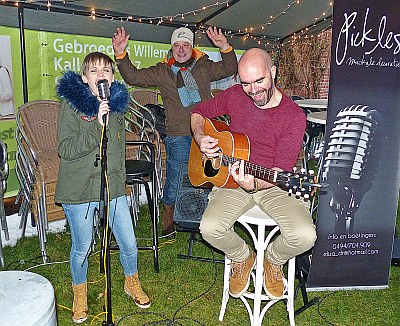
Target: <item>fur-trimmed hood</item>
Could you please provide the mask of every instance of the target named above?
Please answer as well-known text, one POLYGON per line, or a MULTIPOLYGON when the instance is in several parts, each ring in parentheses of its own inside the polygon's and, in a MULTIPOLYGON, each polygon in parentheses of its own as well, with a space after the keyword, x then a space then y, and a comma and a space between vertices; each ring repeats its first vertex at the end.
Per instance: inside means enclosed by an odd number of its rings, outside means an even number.
MULTIPOLYGON (((56 86, 56 94, 62 99, 67 101, 75 110, 88 116, 94 116, 98 114, 99 107, 100 103, 95 95, 94 96, 87 84, 84 83, 80 75, 73 71, 66 71, 56 86)), ((126 112, 129 102, 129 94, 125 86, 121 82, 114 80, 110 87, 110 92, 109 105, 111 112, 122 113, 126 112)))

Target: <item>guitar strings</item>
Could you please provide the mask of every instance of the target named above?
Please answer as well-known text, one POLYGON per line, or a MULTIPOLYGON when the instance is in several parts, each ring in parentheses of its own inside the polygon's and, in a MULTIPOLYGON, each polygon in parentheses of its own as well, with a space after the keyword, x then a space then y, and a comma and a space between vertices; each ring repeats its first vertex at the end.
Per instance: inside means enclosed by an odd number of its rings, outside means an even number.
MULTIPOLYGON (((246 160, 245 161, 245 173, 251 174, 257 177, 265 180, 266 179, 269 181, 274 181, 274 176, 277 174, 278 177, 282 174, 281 173, 252 163, 246 160)), ((223 154, 222 159, 222 163, 226 166, 230 163, 234 163, 240 160, 240 159, 223 154)))

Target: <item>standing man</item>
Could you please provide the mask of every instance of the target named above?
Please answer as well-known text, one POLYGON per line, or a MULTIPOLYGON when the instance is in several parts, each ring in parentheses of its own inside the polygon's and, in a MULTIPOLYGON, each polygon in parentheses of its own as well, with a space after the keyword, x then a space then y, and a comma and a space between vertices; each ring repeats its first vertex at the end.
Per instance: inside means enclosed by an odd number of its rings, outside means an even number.
MULTIPOLYGON (((236 162, 230 166, 229 172, 240 187, 233 189, 219 188, 215 187, 209 196, 209 202, 200 224, 200 230, 203 238, 213 246, 222 251, 232 260, 229 290, 232 297, 239 297, 247 290, 250 280, 250 273, 255 264, 255 253, 232 228, 237 219, 256 204, 279 224, 281 234, 266 248, 264 264, 264 289, 271 299, 280 299, 284 292, 284 285, 282 267, 289 259, 306 251, 312 247, 316 239, 315 227, 311 218, 308 205, 303 199, 298 199, 294 196, 288 196, 287 192, 272 183, 256 178, 244 172, 244 160, 236 162)), ((268 53, 260 49, 254 48, 245 52, 239 62, 238 71, 241 83, 226 90, 214 99, 201 103, 192 111, 191 124, 194 139, 204 154, 212 156, 219 150, 218 139, 204 134, 204 117, 213 118, 225 114, 230 116, 230 131, 248 135, 250 142, 250 162, 259 165, 279 171, 292 169, 295 164, 302 142, 306 124, 306 118, 302 110, 274 85, 276 70, 268 53)))
POLYGON ((166 180, 163 192, 163 199, 162 234, 167 235, 174 232, 173 215, 177 192, 180 168, 182 162, 188 161, 191 143, 190 118, 191 111, 195 104, 211 98, 210 87, 210 82, 225 78, 237 73, 237 59, 234 51, 221 31, 211 27, 207 30, 207 34, 215 46, 221 50, 222 61, 212 62, 205 53, 193 48, 194 33, 189 29, 182 26, 174 31, 171 38, 171 49, 163 61, 149 68, 137 69, 130 60, 125 50, 128 44, 129 37, 123 28, 117 30, 112 38, 112 42, 117 65, 122 76, 126 83, 133 86, 148 87, 153 86, 159 88, 165 109, 166 119, 166 130, 167 136, 164 140, 166 151, 166 180))

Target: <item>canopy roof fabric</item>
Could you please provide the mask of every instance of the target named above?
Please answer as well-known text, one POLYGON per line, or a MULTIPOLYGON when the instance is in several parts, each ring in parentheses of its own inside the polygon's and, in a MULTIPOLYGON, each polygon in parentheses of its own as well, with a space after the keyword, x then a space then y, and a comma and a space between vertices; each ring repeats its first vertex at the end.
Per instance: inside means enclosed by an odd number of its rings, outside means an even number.
POLYGON ((24 27, 28 29, 77 34, 111 37, 117 27, 123 26, 134 40, 164 43, 169 43, 173 29, 182 26, 186 26, 197 32, 195 44, 199 46, 211 46, 210 42, 204 33, 208 26, 216 26, 224 31, 230 38, 229 42, 236 48, 243 49, 254 47, 265 47, 268 51, 288 43, 294 35, 301 38, 316 34, 330 27, 333 7, 332 0, 229 0, 225 1, 207 0, 187 0, 183 1, 169 0, 146 0, 124 1, 115 0, 101 1, 88 0, 46 1, 33 0, 29 1, 0 1, 0 25, 19 27, 19 20, 23 15, 24 27))

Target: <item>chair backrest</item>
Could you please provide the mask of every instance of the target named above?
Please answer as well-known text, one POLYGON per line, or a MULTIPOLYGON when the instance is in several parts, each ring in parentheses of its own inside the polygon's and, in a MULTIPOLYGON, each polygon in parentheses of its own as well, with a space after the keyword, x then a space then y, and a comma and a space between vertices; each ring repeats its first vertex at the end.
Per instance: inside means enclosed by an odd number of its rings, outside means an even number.
POLYGON ((38 100, 25 103, 18 110, 18 117, 17 115, 18 122, 22 124, 25 132, 29 138, 34 149, 38 151, 57 148, 57 126, 61 103, 56 101, 48 100, 38 100))
MULTIPOLYGON (((159 194, 162 194, 162 190, 165 179, 165 148, 159 133, 156 129, 156 117, 152 111, 144 105, 150 104, 157 105, 159 104, 159 91, 154 89, 133 89, 130 93, 131 102, 130 103, 130 107, 126 115, 126 122, 127 140, 134 139, 138 135, 140 140, 148 141, 154 144, 156 149, 156 171, 159 194), (130 133, 137 134, 135 135, 130 135, 130 133)), ((137 154, 137 158, 146 157, 146 153, 138 152, 128 146, 126 158, 131 159, 137 154)))
POLYGON ((139 89, 134 89, 130 91, 130 96, 133 103, 132 104, 135 109, 140 110, 140 106, 144 106, 147 104, 155 104, 155 105, 159 104, 159 96, 160 92, 158 90, 154 89, 141 89, 137 88, 139 89))
MULTIPOLYGON (((138 140, 147 141, 155 145, 156 172, 158 188, 159 189, 158 193, 162 195, 162 189, 165 182, 165 168, 166 162, 165 147, 159 134, 155 127, 154 123, 146 118, 141 112, 132 107, 130 107, 126 115, 126 140, 138 140)), ((126 151, 126 160, 139 159, 148 159, 148 153, 144 152, 141 150, 138 151, 136 147, 127 146, 126 151)))

